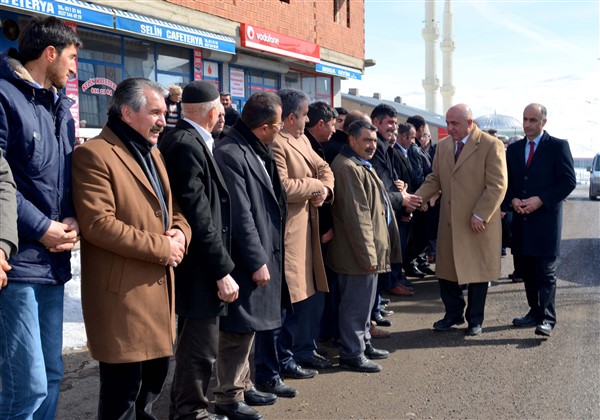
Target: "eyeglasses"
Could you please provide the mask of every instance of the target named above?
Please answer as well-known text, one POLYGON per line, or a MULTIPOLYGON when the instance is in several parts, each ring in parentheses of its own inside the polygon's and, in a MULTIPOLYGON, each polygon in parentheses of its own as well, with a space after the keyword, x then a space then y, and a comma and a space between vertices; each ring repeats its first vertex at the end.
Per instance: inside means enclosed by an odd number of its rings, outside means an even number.
POLYGON ((281 123, 275 124, 268 124, 271 126, 275 128, 278 128, 279 130, 283 129, 284 125, 283 121, 279 122, 281 123))

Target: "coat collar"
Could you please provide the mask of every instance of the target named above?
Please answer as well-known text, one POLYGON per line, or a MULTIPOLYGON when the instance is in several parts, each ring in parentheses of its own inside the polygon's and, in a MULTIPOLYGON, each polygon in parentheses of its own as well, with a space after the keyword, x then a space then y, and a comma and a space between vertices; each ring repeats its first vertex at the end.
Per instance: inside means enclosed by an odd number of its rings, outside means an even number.
MULTIPOLYGON (((124 165, 138 180, 144 187, 158 199, 154 190, 139 164, 135 159, 122 140, 117 137, 115 133, 106 126, 104 126, 100 132, 99 137, 102 138, 113 146, 112 150, 118 158, 122 161, 124 165)), ((167 205, 169 205, 170 197, 170 191, 168 177, 164 169, 164 165, 160 164, 156 164, 156 168, 164 189, 167 200, 167 205)), ((150 153, 155 163, 162 163, 162 158, 160 153, 156 147, 153 147, 150 153)))
POLYGON ((451 148, 451 150, 447 155, 452 167, 454 168, 453 171, 457 170, 470 155, 477 151, 483 134, 479 128, 475 126, 467 140, 459 157, 455 163, 454 161, 455 143, 453 139, 449 136, 450 144, 447 146, 451 148))

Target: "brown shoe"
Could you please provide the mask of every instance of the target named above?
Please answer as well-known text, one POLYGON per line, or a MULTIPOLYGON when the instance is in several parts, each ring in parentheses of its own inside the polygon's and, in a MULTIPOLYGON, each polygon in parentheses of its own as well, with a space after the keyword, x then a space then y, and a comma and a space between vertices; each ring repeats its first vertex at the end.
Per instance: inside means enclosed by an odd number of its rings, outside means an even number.
POLYGON ((414 290, 412 290, 400 284, 398 284, 398 285, 388 291, 388 293, 397 296, 410 296, 414 295, 414 290))
POLYGON ((391 333, 388 332, 378 328, 373 325, 371 325, 369 333, 370 333, 372 339, 380 339, 387 338, 391 337, 391 333))

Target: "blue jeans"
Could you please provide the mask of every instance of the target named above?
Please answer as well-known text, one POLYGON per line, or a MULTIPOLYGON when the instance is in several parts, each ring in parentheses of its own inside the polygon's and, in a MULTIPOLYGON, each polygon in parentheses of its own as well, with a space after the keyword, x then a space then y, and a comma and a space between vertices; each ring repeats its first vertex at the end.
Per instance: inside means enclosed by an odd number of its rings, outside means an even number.
POLYGON ((63 372, 62 349, 63 314, 64 286, 32 284, 9 282, 8 286, 0 291, 0 418, 21 419, 53 419, 55 415, 63 372))

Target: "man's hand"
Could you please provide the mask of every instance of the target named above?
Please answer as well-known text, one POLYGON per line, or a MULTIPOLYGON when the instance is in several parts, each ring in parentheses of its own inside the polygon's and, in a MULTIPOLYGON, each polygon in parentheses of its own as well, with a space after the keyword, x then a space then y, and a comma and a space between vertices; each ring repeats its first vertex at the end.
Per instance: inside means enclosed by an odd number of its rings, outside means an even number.
POLYGON ((541 200, 538 196, 534 196, 523 200, 517 199, 519 198, 514 198, 511 202, 515 211, 519 214, 528 214, 532 213, 538 209, 543 206, 543 202, 541 200))
POLYGON ((185 248, 186 240, 185 236, 181 230, 177 229, 171 229, 167 231, 166 230, 165 235, 171 237, 178 242, 185 248))
POLYGON ((329 190, 328 188, 324 186, 323 190, 320 194, 316 195, 309 200, 312 206, 317 207, 321 207, 327 198, 329 194, 329 190))
POLYGON ((234 301, 238 298, 239 292, 239 286, 233 278, 228 274, 223 278, 217 281, 218 293, 218 298, 225 302, 230 303, 234 301))
POLYGON ((7 271, 11 270, 11 266, 8 263, 6 259, 6 255, 4 251, 0 248, 0 289, 6 286, 8 282, 6 271, 7 271))
POLYGON ((334 235, 333 230, 331 229, 329 229, 326 233, 321 236, 321 243, 324 244, 328 243, 329 242, 333 239, 334 235))
POLYGON ((399 192, 402 192, 406 190, 408 186, 408 184, 404 183, 402 180, 398 179, 399 180, 395 180, 394 183, 399 192))
POLYGON ((475 233, 479 233, 483 232, 486 228, 486 223, 473 215, 470 222, 472 231, 475 233))
POLYGON ((252 279, 257 285, 262 286, 266 286, 267 284, 270 280, 270 274, 267 265, 265 264, 252 274, 252 279))
POLYGON ((421 197, 419 196, 413 195, 406 192, 402 192, 403 201, 402 202, 402 206, 406 207, 406 208, 408 212, 412 212, 416 209, 420 207, 423 201, 421 197))
POLYGON ((168 260, 167 265, 174 267, 181 263, 184 255, 185 249, 185 238, 183 234, 180 230, 176 229, 172 229, 164 233, 169 238, 170 246, 170 255, 168 260))
POLYGON ((72 250, 75 244, 79 239, 79 226, 75 218, 69 217, 62 220, 62 222, 52 221, 47 231, 39 241, 51 252, 63 252, 72 250))

